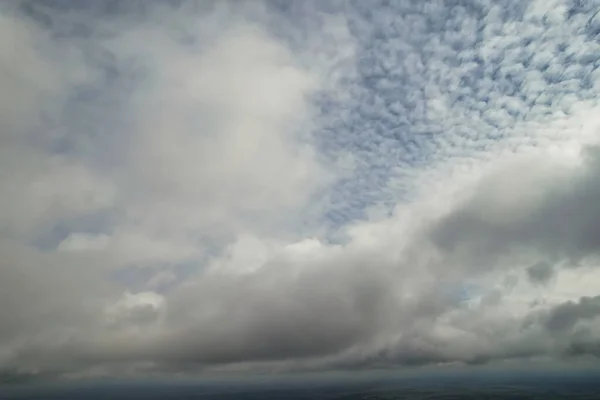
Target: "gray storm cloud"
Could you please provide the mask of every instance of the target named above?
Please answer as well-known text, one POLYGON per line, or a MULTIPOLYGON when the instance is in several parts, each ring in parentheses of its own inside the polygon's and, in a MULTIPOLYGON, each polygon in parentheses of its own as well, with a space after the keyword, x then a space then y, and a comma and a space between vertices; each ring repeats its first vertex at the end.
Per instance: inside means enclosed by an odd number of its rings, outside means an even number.
POLYGON ((495 177, 488 183, 481 185, 478 194, 443 219, 432 234, 437 244, 448 252, 459 254, 463 249, 467 256, 478 252, 488 260, 517 251, 520 246, 527 251, 537 251, 549 257, 567 257, 576 262, 597 252, 599 235, 596 207, 600 198, 598 149, 592 146, 584 150, 583 165, 578 166, 548 169, 539 166, 549 162, 539 159, 515 167, 505 172, 505 176, 495 177), (509 174, 529 175, 535 169, 542 170, 524 187, 510 188, 514 183, 509 174), (510 200, 505 202, 508 195, 510 200))
POLYGON ((26 1, 2 6, 0 21, 0 245, 0 381, 22 376, 82 377, 99 375, 196 373, 220 370, 287 370, 408 366, 454 362, 481 363, 517 358, 598 356, 600 335, 598 293, 600 153, 594 144, 599 128, 597 105, 589 93, 597 84, 588 10, 559 1, 551 7, 535 1, 526 7, 507 0, 506 13, 485 1, 452 8, 435 2, 367 12, 358 5, 338 8, 337 3, 284 6, 274 3, 134 2, 94 5, 65 1, 26 1), (397 13, 411 32, 389 20, 387 13, 397 13), (564 43, 561 27, 578 34, 564 43), (555 104, 542 96, 545 88, 559 99, 555 104), (509 57, 518 66, 506 71, 509 57), (564 67, 567 57, 578 70, 564 67))

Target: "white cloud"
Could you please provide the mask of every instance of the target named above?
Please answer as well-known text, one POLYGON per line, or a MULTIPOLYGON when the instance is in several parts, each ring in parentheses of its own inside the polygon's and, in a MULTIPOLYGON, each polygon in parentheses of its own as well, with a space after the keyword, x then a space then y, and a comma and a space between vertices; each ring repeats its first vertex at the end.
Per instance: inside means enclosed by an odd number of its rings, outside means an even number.
POLYGON ((0 55, 0 128, 0 371, 47 372, 59 375, 201 371, 226 368, 296 369, 479 361, 593 353, 596 338, 598 159, 595 148, 600 124, 596 94, 598 46, 590 36, 589 10, 507 0, 505 5, 485 1, 451 8, 440 2, 320 9, 317 3, 288 13, 265 4, 200 6, 121 5, 115 10, 82 6, 63 13, 44 3, 15 8, 0 18, 0 55))

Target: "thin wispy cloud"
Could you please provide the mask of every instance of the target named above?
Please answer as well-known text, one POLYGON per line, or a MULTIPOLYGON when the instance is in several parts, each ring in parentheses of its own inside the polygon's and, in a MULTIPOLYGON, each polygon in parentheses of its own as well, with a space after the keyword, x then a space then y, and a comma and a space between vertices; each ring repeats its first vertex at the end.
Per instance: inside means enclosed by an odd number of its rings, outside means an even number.
POLYGON ((3 4, 0 16, 0 280, 0 374, 66 377, 106 375, 193 374, 227 370, 276 371, 549 359, 557 361, 599 356, 598 258, 599 130, 600 1, 413 1, 203 2, 199 1, 85 2, 46 0, 3 4))

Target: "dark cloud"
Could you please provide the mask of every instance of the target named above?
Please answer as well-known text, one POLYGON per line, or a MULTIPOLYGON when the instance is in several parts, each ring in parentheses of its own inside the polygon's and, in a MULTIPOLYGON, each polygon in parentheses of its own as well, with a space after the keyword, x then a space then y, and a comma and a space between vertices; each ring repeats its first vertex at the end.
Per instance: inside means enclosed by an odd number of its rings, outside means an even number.
POLYGON ((457 257, 468 257, 463 262, 473 264, 481 263, 485 265, 493 264, 501 257, 520 250, 537 252, 544 257, 549 257, 555 262, 568 259, 574 262, 591 255, 597 255, 600 248, 600 222, 597 205, 600 200, 600 174, 598 148, 592 147, 586 150, 583 166, 570 167, 547 161, 548 170, 540 170, 536 164, 539 160, 516 167, 511 167, 483 181, 476 194, 436 224, 431 234, 434 241, 444 252, 457 257), (510 180, 516 173, 528 177, 529 185, 514 187, 510 180))
POLYGON ((548 263, 544 261, 540 261, 527 269, 527 273, 530 280, 535 283, 544 284, 548 282, 552 276, 554 271, 552 266, 548 263))
POLYGON ((600 315, 600 296, 594 297, 582 297, 577 302, 569 301, 554 307, 550 312, 547 320, 545 324, 548 329, 554 331, 563 331, 572 328, 578 321, 595 318, 600 315))
MULTIPOLYGON (((435 296, 417 298, 413 304, 398 305, 393 293, 401 288, 399 271, 380 263, 375 271, 365 261, 346 259, 335 265, 302 266, 307 270, 293 272, 289 265, 277 264, 249 276, 235 277, 207 277, 171 296, 165 322, 169 328, 153 341, 141 345, 131 344, 124 352, 134 359, 149 357, 153 360, 169 364, 202 365, 246 362, 299 360, 335 355, 369 342, 383 331, 399 328, 400 324, 439 314, 447 305, 435 296)), ((118 350, 99 348, 104 353, 118 350)))

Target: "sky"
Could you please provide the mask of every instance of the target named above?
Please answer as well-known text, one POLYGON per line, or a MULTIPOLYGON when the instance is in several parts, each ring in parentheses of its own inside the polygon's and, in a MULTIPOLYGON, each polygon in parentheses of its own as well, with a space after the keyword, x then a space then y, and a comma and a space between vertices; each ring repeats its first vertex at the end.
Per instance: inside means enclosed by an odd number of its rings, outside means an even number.
POLYGON ((600 44, 600 0, 233 1, 126 1, 25 0, 0 3, 0 375, 64 378, 174 376, 229 372, 276 372, 488 364, 535 361, 555 363, 595 359, 600 356, 600 44))

